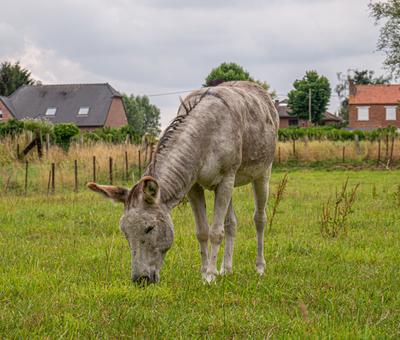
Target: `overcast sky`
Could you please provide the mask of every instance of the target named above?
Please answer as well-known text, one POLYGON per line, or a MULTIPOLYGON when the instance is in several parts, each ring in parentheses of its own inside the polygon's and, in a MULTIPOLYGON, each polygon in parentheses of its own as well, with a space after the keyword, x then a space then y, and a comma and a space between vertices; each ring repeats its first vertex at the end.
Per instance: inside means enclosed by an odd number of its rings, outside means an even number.
MULTIPOLYGON (((353 68, 374 70, 379 74, 385 73, 382 67, 383 56, 375 51, 379 28, 374 25, 368 11, 369 0, 204 0, 37 0, 33 1, 9 0, 0 0, 0 61, 20 61, 23 66, 31 70, 34 78, 46 83, 75 83, 108 82, 121 92, 140 94, 154 94, 199 88, 210 70, 224 61, 238 62, 255 78, 267 81, 280 96, 287 94, 295 79, 302 78, 306 70, 315 70, 329 78, 333 89, 337 82, 336 73, 353 68)), ((152 96, 151 101, 160 107, 162 127, 166 126, 176 113, 180 95, 152 96)), ((333 91, 330 106, 331 111, 336 111, 338 101, 333 91)))

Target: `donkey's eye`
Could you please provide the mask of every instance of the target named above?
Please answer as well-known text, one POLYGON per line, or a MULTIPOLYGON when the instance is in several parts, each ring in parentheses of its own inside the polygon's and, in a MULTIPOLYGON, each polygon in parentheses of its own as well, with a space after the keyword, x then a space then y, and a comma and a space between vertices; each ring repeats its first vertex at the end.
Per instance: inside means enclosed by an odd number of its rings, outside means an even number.
POLYGON ((147 234, 153 230, 154 228, 154 226, 150 226, 145 229, 145 234, 147 234))

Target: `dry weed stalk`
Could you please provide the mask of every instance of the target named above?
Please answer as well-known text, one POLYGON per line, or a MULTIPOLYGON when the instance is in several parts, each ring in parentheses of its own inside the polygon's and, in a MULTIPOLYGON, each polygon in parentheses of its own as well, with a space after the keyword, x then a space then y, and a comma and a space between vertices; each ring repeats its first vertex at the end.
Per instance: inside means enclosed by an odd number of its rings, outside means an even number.
POLYGON ((360 184, 356 184, 353 189, 348 192, 348 177, 345 182, 342 186, 340 193, 336 192, 335 196, 335 200, 332 205, 331 198, 329 198, 327 202, 323 204, 321 218, 321 229, 320 227, 321 233, 324 237, 329 237, 334 238, 338 236, 342 232, 347 233, 347 226, 346 222, 347 218, 352 212, 352 207, 356 199, 356 195, 358 188, 360 184))
POLYGON ((273 230, 272 229, 274 218, 277 212, 279 205, 283 198, 284 192, 287 185, 288 179, 288 173, 285 173, 284 177, 282 179, 279 183, 277 187, 276 196, 275 194, 275 199, 271 214, 269 221, 269 231, 273 230))

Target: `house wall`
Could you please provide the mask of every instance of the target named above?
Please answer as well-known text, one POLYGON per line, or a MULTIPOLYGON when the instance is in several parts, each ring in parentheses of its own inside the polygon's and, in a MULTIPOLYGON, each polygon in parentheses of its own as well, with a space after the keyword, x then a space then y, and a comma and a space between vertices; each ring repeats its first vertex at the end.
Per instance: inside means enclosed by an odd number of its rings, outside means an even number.
POLYGON ((389 106, 391 104, 385 105, 361 105, 349 104, 349 128, 367 128, 371 129, 376 128, 392 126, 397 126, 395 127, 400 128, 400 110, 397 106, 396 113, 396 121, 386 121, 386 111, 385 106, 389 106), (357 118, 357 106, 369 106, 369 121, 358 121, 357 118))
POLYGON ((289 127, 289 119, 285 117, 284 118, 280 118, 279 121, 279 128, 285 128, 289 127))
POLYGON ((340 121, 326 119, 326 120, 323 121, 323 125, 336 125, 340 124, 340 121))
POLYGON ((116 97, 115 99, 114 97, 110 106, 108 114, 104 126, 107 127, 119 127, 127 124, 128 123, 123 103, 122 98, 118 98, 116 97))
POLYGON ((14 118, 11 113, 1 100, 0 101, 0 109, 3 113, 3 118, 1 119, 0 120, 1 121, 3 122, 8 120, 14 118))

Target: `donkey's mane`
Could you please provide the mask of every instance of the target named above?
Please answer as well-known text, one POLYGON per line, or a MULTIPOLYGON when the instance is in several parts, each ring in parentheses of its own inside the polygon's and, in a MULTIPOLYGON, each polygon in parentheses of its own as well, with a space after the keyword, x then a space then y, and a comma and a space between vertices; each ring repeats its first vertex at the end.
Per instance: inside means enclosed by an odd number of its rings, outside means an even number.
POLYGON ((212 96, 217 98, 221 100, 225 106, 229 107, 229 106, 225 99, 217 93, 211 91, 212 88, 207 88, 205 92, 200 93, 196 92, 190 95, 184 100, 180 99, 181 104, 178 109, 178 114, 183 106, 185 113, 177 115, 171 122, 165 130, 158 143, 152 159, 147 169, 149 174, 152 175, 154 174, 156 160, 156 156, 167 146, 169 141, 171 140, 179 126, 183 125, 182 124, 197 105, 207 96, 212 96), (191 99, 194 98, 194 100, 191 99))

